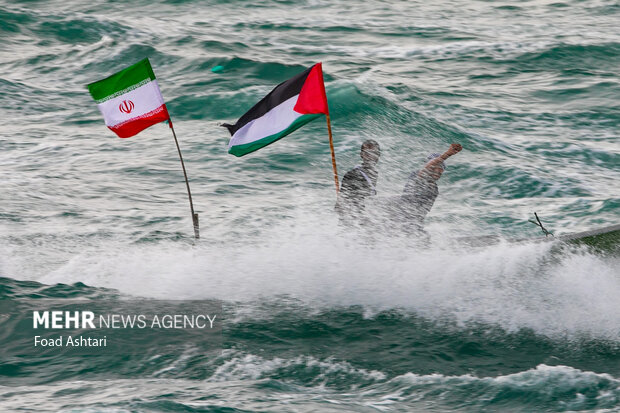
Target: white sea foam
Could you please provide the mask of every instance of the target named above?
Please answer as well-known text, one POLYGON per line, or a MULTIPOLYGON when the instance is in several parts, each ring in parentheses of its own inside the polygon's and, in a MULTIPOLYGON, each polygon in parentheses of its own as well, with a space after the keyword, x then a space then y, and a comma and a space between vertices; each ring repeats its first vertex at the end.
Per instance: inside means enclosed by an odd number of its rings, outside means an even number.
MULTIPOLYGON (((347 362, 332 359, 320 360, 310 356, 298 356, 291 359, 277 357, 269 360, 253 354, 245 354, 232 357, 219 366, 208 381, 255 380, 264 378, 283 370, 299 372, 305 370, 311 372, 314 383, 323 383, 331 379, 337 379, 342 376, 346 376, 351 383, 357 383, 361 380, 368 381, 382 381, 386 379, 386 375, 380 371, 357 368, 347 362)), ((234 354, 234 350, 227 353, 234 354)))
POLYGON ((396 387, 399 391, 392 391, 390 398, 395 401, 411 401, 410 394, 414 394, 416 402, 427 399, 438 400, 454 399, 459 400, 464 392, 471 394, 479 407, 489 406, 493 400, 506 394, 517 394, 539 407, 545 403, 563 411, 589 409, 595 404, 600 408, 615 408, 620 401, 620 380, 608 374, 584 371, 567 366, 550 366, 542 364, 533 369, 512 374, 493 377, 477 377, 472 375, 446 376, 440 374, 422 375, 410 373, 396 377, 377 389, 383 391, 383 387, 396 387))
POLYGON ((620 381, 612 376, 563 366, 540 365, 533 369, 512 374, 493 377, 479 377, 472 375, 453 376, 438 374, 423 375, 408 373, 389 379, 382 372, 357 369, 346 363, 300 356, 292 359, 264 359, 257 356, 247 355, 231 359, 206 380, 194 380, 159 378, 122 379, 79 381, 62 381, 50 384, 6 387, 0 386, 3 405, 6 409, 29 408, 44 411, 50 398, 86 412, 94 404, 106 411, 119 411, 116 406, 126 403, 136 406, 135 394, 140 394, 140 400, 145 403, 155 403, 165 397, 165 401, 196 408, 211 406, 252 408, 258 410, 275 410, 285 402, 287 406, 325 411, 360 411, 366 407, 381 411, 395 409, 434 411, 469 411, 481 409, 499 409, 510 405, 514 411, 526 411, 546 409, 553 411, 581 410, 616 411, 620 398, 620 381), (288 368, 318 370, 317 380, 305 385, 295 384, 295 379, 277 379, 283 386, 271 386, 266 384, 288 368), (324 381, 330 375, 347 383, 352 391, 337 391, 324 381), (365 386, 359 387, 359 380, 368 382, 365 386))
POLYGON ((599 256, 580 249, 558 252, 554 243, 513 245, 505 243, 483 248, 455 248, 441 245, 440 236, 434 236, 437 246, 424 250, 399 239, 370 240, 360 235, 339 233, 331 221, 321 226, 275 228, 260 237, 217 243, 204 240, 193 248, 184 243, 162 242, 144 245, 119 245, 114 242, 103 242, 76 253, 51 272, 20 260, 18 253, 6 260, 14 273, 49 284, 81 282, 93 286, 114 288, 125 294, 151 297, 182 299, 213 298, 251 308, 262 301, 276 301, 289 297, 311 308, 359 305, 366 307, 370 316, 378 310, 400 308, 434 320, 449 319, 463 325, 474 323, 497 325, 509 331, 527 328, 550 337, 590 337, 620 342, 620 282, 618 258, 599 256))

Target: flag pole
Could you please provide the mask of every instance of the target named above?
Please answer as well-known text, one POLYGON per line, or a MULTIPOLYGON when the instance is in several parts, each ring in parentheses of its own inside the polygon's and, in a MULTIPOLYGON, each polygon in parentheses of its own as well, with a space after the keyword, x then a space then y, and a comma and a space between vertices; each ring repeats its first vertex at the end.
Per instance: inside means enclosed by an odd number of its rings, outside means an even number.
POLYGON ((339 185, 339 181, 336 162, 335 153, 333 142, 332 132, 331 125, 330 116, 328 112, 326 115, 327 126, 328 130, 330 147, 331 153, 332 163, 334 175, 334 180, 337 194, 338 196, 340 188, 339 185))
POLYGON ((170 117, 168 120, 170 129, 171 129, 176 145, 182 166, 184 176, 187 188, 192 218, 194 231, 195 239, 200 239, 199 230, 199 223, 198 214, 195 213, 194 210, 191 192, 187 175, 181 151, 173 125, 170 117))

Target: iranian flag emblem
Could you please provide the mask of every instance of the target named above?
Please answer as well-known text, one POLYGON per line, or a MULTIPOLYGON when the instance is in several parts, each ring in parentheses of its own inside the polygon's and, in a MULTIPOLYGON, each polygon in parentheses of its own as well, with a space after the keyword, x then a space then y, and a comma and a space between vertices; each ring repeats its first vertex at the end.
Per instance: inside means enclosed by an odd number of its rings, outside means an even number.
POLYGON ((121 138, 128 138, 155 124, 170 119, 152 68, 147 58, 133 65, 100 81, 89 84, 88 89, 91 95, 96 101, 107 126, 121 138))

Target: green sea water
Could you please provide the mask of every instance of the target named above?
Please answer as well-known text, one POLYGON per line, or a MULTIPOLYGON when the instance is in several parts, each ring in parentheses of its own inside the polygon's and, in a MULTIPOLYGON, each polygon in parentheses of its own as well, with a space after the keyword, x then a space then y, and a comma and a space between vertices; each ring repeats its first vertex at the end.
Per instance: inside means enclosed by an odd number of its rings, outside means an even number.
POLYGON ((525 239, 542 235, 529 221, 535 211, 556 236, 617 224, 620 216, 620 6, 617 1, 276 1, 84 1, 0 0, 0 355, 0 411, 125 412, 493 412, 620 411, 620 262, 617 254, 555 243, 500 244, 476 248, 450 243, 456 237, 486 235, 525 239), (236 120, 276 85, 317 62, 322 61, 340 176, 359 163, 359 144, 370 137, 381 144, 378 197, 399 195, 411 171, 419 168, 429 152, 443 152, 455 141, 465 149, 448 160, 437 200, 426 222, 433 244, 425 248, 394 234, 343 231, 338 224, 326 122, 319 118, 271 146, 240 159, 227 154, 228 133, 220 124, 236 120), (117 335, 128 348, 100 354, 38 353, 32 349, 31 310, 84 304, 94 309, 135 309, 142 300, 212 301, 221 306, 221 341, 208 349, 195 337, 170 344, 155 334, 117 335), (201 239, 195 243, 181 166, 168 126, 162 122, 129 139, 118 139, 106 126, 85 85, 149 57, 179 137, 201 226, 201 239))

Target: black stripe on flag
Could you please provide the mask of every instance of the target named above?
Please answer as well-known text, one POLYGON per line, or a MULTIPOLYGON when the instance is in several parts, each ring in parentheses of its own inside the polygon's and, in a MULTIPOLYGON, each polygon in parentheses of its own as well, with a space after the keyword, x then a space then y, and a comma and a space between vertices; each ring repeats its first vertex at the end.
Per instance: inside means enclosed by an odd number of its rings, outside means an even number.
POLYGON ((283 82, 277 86, 267 95, 247 112, 234 124, 222 124, 222 126, 227 128, 231 135, 248 123, 253 120, 261 117, 275 107, 287 100, 300 93, 308 75, 314 66, 312 66, 301 73, 283 82))

